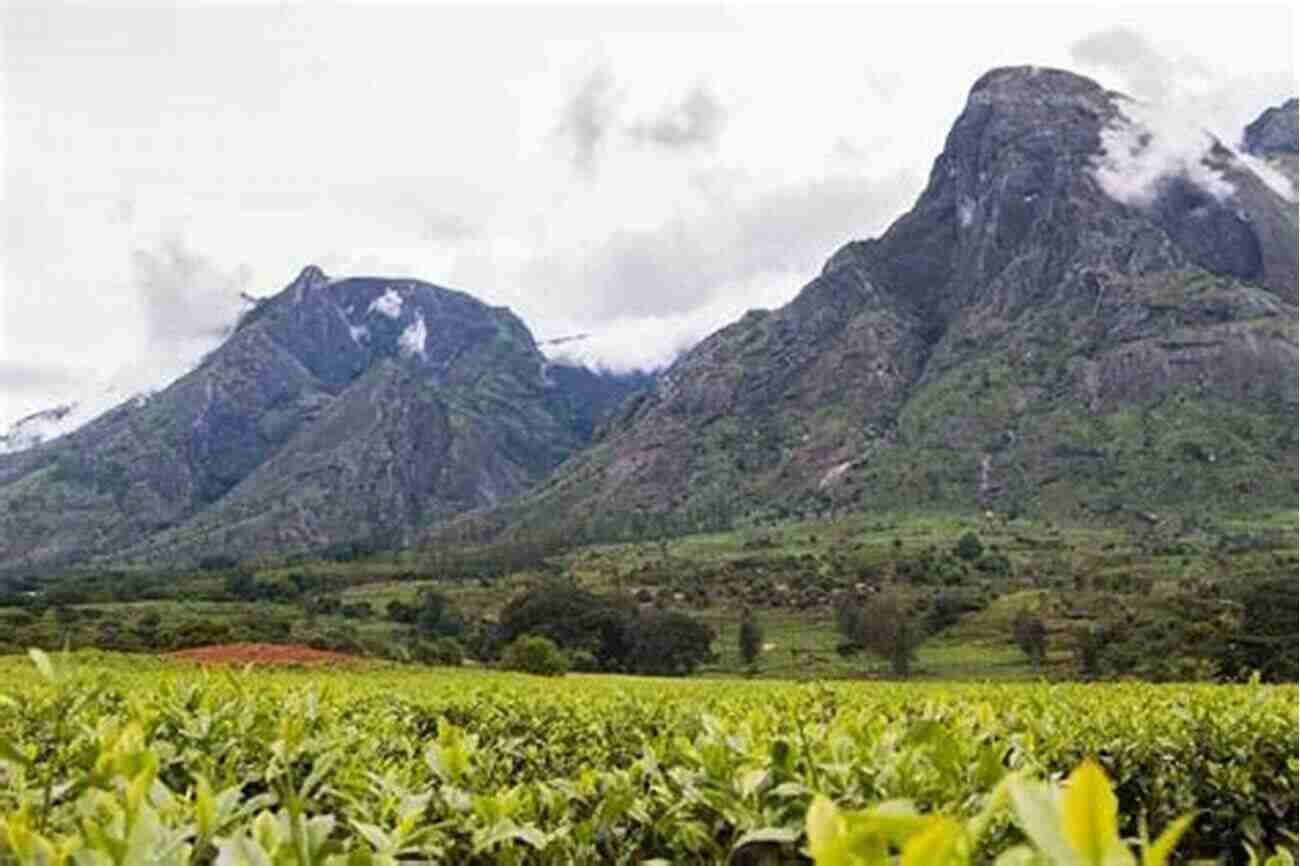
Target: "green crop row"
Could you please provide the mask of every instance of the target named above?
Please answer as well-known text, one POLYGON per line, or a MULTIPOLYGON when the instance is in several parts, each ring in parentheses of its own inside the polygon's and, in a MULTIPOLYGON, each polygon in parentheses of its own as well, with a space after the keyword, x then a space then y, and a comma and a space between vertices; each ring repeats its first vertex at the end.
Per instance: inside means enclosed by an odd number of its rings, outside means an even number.
POLYGON ((912 866, 999 862, 1092 866, 1127 863, 1108 839, 1144 839, 1146 829, 1175 828, 1182 836, 1173 860, 1236 857, 1293 846, 1297 812, 1297 691, 1291 686, 793 684, 571 676, 557 682, 507 674, 387 667, 356 671, 205 670, 147 659, 89 654, 51 660, 36 652, 33 661, 0 658, 0 864, 97 864, 626 863, 873 863, 893 856, 912 866), (1094 767, 1097 810, 1080 831, 1056 783, 1077 767, 1094 767), (874 836, 883 816, 910 815, 896 835, 874 836), (1056 821, 1072 847, 1053 846, 1056 821))

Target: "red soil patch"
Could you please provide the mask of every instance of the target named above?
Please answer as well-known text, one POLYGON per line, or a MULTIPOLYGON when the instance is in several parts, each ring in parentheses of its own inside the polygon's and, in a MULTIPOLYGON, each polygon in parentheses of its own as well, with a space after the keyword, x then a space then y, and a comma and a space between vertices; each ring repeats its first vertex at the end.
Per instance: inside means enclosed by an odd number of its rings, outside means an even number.
POLYGON ((237 643, 232 644, 197 647, 168 653, 168 657, 202 663, 314 664, 353 663, 361 661, 358 657, 338 652, 314 649, 303 645, 255 643, 237 643))

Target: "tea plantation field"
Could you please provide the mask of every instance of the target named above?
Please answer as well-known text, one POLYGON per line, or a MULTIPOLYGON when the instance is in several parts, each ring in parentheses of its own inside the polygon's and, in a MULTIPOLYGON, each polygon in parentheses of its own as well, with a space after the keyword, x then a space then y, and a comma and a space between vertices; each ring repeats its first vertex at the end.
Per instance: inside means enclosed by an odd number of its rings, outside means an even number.
MULTIPOLYGON (((1297 822, 1297 688, 1264 685, 817 683, 729 680, 675 680, 589 675, 547 679, 507 673, 379 664, 349 670, 205 668, 147 657, 85 653, 0 657, 0 863, 57 864, 667 863, 882 863, 897 853, 905 866, 991 862, 1002 851, 1002 863, 1119 864, 1134 861, 1126 840, 1190 821, 1169 862, 1218 858, 1287 862, 1297 822), (1014 848, 1028 835, 1036 848, 1014 848), (1057 784, 1078 767, 1070 786, 1057 784)), ((1139 854, 1144 865, 1164 862, 1163 842, 1139 854)))

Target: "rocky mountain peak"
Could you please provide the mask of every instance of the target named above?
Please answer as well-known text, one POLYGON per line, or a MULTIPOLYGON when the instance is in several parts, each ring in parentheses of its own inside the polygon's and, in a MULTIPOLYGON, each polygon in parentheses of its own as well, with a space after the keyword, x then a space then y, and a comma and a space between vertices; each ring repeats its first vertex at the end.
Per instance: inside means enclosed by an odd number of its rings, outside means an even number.
POLYGON ((926 500, 983 507, 1029 504, 1063 510, 1185 502, 1211 494, 1226 502, 1247 490, 1259 501, 1294 502, 1294 454, 1280 466, 1276 442, 1293 450, 1295 358, 1295 210, 1240 159, 1208 141, 1170 142, 1143 121, 1145 107, 1078 74, 1023 66, 994 69, 975 82, 915 205, 878 237, 848 243, 786 307, 735 321, 685 353, 609 427, 598 448, 580 455, 510 512, 517 523, 553 524, 558 514, 598 532, 622 511, 672 527, 727 526, 728 515, 777 516, 836 505, 871 508, 926 500), (1231 417, 1270 431, 1258 438, 1239 437, 1231 417), (1190 438, 1206 442, 1205 450, 1188 450, 1190 438))
MULTIPOLYGON (((507 308, 489 306, 468 294, 411 278, 331 277, 309 264, 282 290, 253 304, 227 339, 194 369, 145 401, 128 401, 55 442, 0 458, 0 571, 109 555, 135 560, 190 562, 216 549, 237 554, 317 548, 340 543, 391 544, 419 525, 516 496, 590 439, 609 412, 646 379, 608 376, 579 368, 549 369, 528 327, 507 308)), ((39 417, 24 426, 57 421, 39 417)), ((0 451, 13 444, 0 435, 0 451)))
POLYGON ((308 293, 328 283, 330 278, 317 266, 312 263, 303 268, 293 282, 289 284, 288 290, 292 292, 299 301, 308 293))
MULTIPOLYGON (((1024 66, 994 69, 977 80, 917 203, 878 239, 852 243, 831 258, 824 273, 846 265, 864 268, 877 284, 905 299, 941 327, 971 307, 1017 309, 1047 300, 1049 296, 1094 291, 1106 274, 1123 278, 1196 264, 1211 272, 1255 282, 1290 298, 1295 292, 1295 255, 1283 241, 1289 225, 1257 178, 1225 148, 1208 146, 1202 159, 1172 160, 1169 153, 1194 153, 1197 142, 1152 141, 1158 133, 1144 126, 1138 104, 1082 76, 1064 70, 1024 66)), ((1253 125, 1256 147, 1294 145, 1295 103, 1272 110, 1253 125)))
MULTIPOLYGON (((933 167, 926 187, 912 210, 898 219, 879 239, 854 245, 853 254, 832 257, 832 267, 852 261, 867 268, 877 282, 906 297, 933 318, 947 319, 977 299, 997 295, 1002 303, 1023 303, 1024 290, 1058 285, 1076 252, 1091 245, 1089 236, 1117 237, 1112 219, 1122 207, 1103 193, 1093 176, 1105 128, 1120 121, 1120 97, 1087 78, 1062 70, 1026 66, 995 69, 977 80, 933 167), (1011 298, 998 281, 1014 285, 1020 298, 1011 298)), ((1122 258, 1141 267, 1151 259, 1164 266, 1176 253, 1158 232, 1149 227, 1123 240, 1140 248, 1122 258)))
POLYGON ((1011 104, 1020 111, 1029 100, 1047 108, 1074 100, 1090 101, 1099 105, 1114 95, 1089 78, 1067 70, 1029 65, 995 68, 984 74, 972 85, 969 98, 974 101, 1011 104))
POLYGON ((1280 105, 1269 109, 1245 128, 1242 145, 1244 150, 1253 155, 1260 156, 1271 154, 1297 154, 1299 149, 1298 144, 1298 131, 1300 116, 1300 101, 1293 97, 1280 105))

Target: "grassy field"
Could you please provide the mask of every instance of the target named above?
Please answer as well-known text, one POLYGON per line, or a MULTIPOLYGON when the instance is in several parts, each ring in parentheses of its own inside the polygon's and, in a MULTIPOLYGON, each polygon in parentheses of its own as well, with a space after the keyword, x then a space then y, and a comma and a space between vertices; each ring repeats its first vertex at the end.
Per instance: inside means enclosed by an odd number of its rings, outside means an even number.
POLYGON ((221 574, 175 575, 160 584, 172 597, 115 603, 111 575, 88 581, 104 599, 32 611, 0 606, 0 625, 8 631, 10 652, 33 645, 129 647, 132 634, 144 634, 143 645, 162 647, 230 633, 241 639, 351 642, 366 652, 387 652, 409 641, 409 628, 388 619, 389 603, 412 603, 427 589, 445 594, 471 624, 491 624, 509 599, 544 580, 565 579, 597 592, 629 595, 644 605, 685 612, 716 628, 715 660, 700 672, 714 677, 745 673, 735 642, 741 616, 748 609, 762 629, 764 648, 752 673, 763 678, 875 677, 885 672, 882 661, 862 656, 843 658, 835 651, 842 641, 834 626, 837 606, 862 596, 862 587, 896 590, 919 609, 948 597, 960 601, 961 609, 920 647, 913 675, 921 679, 1013 680, 1077 675, 1072 650, 1079 631, 1110 617, 1163 616, 1162 608, 1189 598, 1225 598, 1260 579, 1295 573, 1297 558, 1295 513, 1273 513, 1201 522, 1130 515, 1112 525, 1062 525, 1038 520, 922 513, 850 516, 654 541, 591 545, 558 553, 535 565, 489 578, 456 573, 436 552, 394 552, 353 562, 253 563, 254 578, 260 586, 283 591, 302 580, 326 588, 250 601, 227 600, 221 574), (1024 609, 1038 614, 1048 627, 1048 658, 1036 667, 1013 642, 1012 621, 1024 609), (324 596, 346 605, 369 604, 369 616, 310 613, 324 596), (964 535, 978 537, 981 553, 969 559, 955 553, 964 535))

